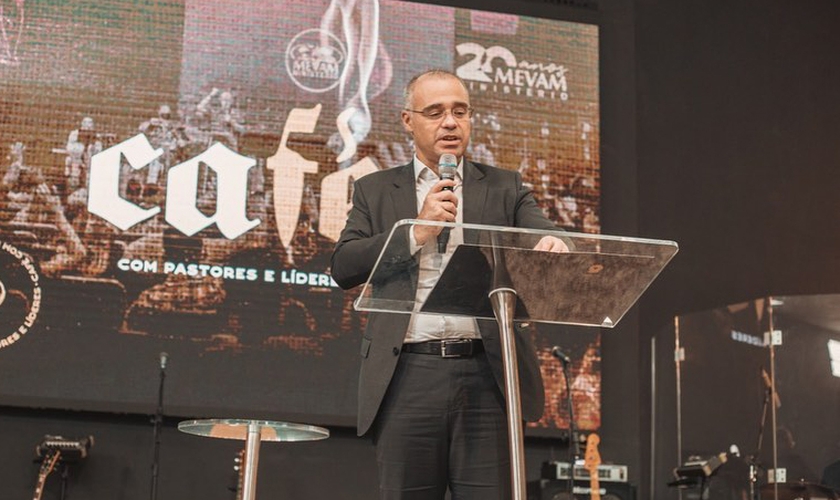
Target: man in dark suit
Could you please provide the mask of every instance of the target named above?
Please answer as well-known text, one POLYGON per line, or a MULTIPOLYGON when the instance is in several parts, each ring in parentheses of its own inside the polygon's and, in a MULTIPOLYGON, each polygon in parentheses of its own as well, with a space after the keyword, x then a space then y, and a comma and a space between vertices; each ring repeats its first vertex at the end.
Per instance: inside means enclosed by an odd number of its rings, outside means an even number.
MULTIPOLYGON (((491 321, 423 314, 371 313, 362 341, 358 420, 358 435, 370 433, 376 446, 381 497, 385 500, 443 500, 448 487, 454 500, 502 500, 510 497, 511 485, 502 360, 498 326, 491 321)), ((544 216, 518 173, 467 161, 463 156, 470 139, 472 110, 465 83, 449 71, 433 70, 414 77, 406 87, 405 108, 400 115, 404 129, 414 138, 415 152, 413 163, 361 177, 354 184, 353 207, 333 254, 331 272, 337 284, 346 289, 366 282, 394 224, 402 218, 554 230, 555 225, 544 216), (443 153, 454 154, 459 164, 456 180, 439 179, 438 160, 443 153)), ((401 236, 407 258, 395 277, 410 284, 419 301, 427 296, 441 265, 436 242, 442 227, 417 225, 401 236)), ((526 332, 520 327, 515 333, 523 418, 539 420, 544 406, 544 391, 536 354, 526 332)), ((569 251, 564 241, 555 237, 543 237, 534 248, 546 251, 569 251)), ((450 248, 463 240, 464 235, 452 230, 450 248)))

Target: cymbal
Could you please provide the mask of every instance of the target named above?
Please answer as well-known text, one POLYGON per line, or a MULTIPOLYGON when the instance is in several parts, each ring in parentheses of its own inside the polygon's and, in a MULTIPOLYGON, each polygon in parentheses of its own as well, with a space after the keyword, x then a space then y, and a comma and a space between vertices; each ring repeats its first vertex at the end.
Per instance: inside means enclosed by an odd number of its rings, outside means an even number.
MULTIPOLYGON (((840 499, 837 493, 833 490, 829 488, 818 484, 803 482, 797 482, 793 483, 778 483, 778 500, 836 500, 840 499)), ((774 484, 767 484, 760 487, 762 500, 773 500, 774 488, 774 484)))

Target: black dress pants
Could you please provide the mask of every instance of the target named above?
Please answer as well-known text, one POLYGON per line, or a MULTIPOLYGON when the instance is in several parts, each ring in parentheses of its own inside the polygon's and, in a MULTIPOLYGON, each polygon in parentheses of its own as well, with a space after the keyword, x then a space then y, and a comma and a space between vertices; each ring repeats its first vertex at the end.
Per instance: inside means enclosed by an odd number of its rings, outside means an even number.
POLYGON ((504 398, 495 381, 484 353, 462 358, 443 358, 439 356, 403 352, 374 424, 373 435, 379 470, 380 495, 382 500, 443 500, 449 488, 452 500, 508 500, 511 496, 510 462, 506 414, 504 398))

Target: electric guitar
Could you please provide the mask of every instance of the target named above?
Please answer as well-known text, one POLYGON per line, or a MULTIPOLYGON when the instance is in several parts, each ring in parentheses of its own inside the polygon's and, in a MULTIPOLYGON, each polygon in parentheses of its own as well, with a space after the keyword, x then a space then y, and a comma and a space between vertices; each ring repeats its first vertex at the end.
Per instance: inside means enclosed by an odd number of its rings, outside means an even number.
POLYGON ((41 500, 46 480, 48 476, 54 469, 59 459, 61 454, 60 450, 50 450, 44 458, 40 467, 38 478, 35 489, 33 500, 41 500))
POLYGON ((584 467, 589 473, 590 479, 590 500, 601 500, 599 479, 598 472, 598 467, 601 463, 600 455, 598 450, 598 446, 600 439, 596 433, 590 433, 587 438, 584 467))

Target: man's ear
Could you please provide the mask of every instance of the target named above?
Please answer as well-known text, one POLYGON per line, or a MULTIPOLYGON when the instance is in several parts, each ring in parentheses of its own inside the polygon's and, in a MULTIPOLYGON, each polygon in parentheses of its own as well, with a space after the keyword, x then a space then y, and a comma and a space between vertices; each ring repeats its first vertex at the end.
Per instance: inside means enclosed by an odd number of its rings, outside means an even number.
POLYGON ((413 131, 413 126, 411 113, 407 111, 403 110, 401 113, 401 121, 404 129, 407 133, 411 134, 413 131))

